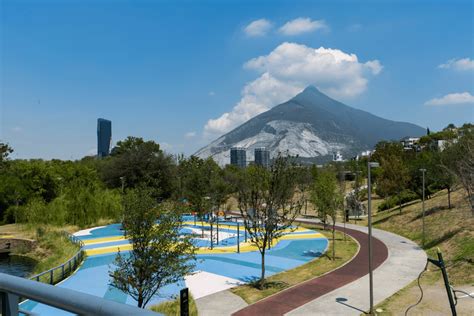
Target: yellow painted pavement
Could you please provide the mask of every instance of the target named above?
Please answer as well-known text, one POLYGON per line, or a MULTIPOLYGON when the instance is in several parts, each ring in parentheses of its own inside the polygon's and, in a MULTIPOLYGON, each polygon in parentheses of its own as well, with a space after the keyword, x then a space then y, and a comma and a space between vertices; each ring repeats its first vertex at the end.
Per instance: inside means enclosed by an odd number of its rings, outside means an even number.
MULTIPOLYGON (((104 254, 116 252, 121 251, 125 251, 132 250, 132 244, 124 244, 122 245, 114 245, 95 248, 90 249, 86 249, 85 252, 88 256, 104 254)), ((300 230, 301 231, 306 231, 310 233, 304 234, 288 234, 284 235, 275 242, 277 243, 281 240, 312 239, 323 238, 325 237, 322 234, 318 233, 311 233, 311 230, 304 229, 300 230)), ((209 254, 228 253, 232 253, 236 252, 236 244, 231 246, 219 247, 215 247, 212 250, 207 247, 202 247, 197 250, 196 254, 209 254)), ((91 245, 95 244, 125 240, 124 236, 116 236, 114 237, 109 237, 93 239, 87 241, 86 245, 91 245)), ((243 242, 244 243, 240 243, 240 252, 246 252, 257 251, 258 249, 256 246, 248 242, 247 243, 243 242)), ((236 227, 230 226, 234 228, 236 227)))

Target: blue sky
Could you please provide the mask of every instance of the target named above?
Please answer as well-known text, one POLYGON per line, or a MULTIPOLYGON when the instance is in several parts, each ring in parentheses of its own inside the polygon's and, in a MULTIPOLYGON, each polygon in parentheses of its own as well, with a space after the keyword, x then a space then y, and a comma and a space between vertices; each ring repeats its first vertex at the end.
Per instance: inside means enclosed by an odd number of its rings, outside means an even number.
POLYGON ((0 140, 14 146, 16 158, 75 159, 96 152, 96 119, 102 117, 112 120, 114 142, 131 135, 156 140, 169 152, 191 154, 211 140, 250 117, 283 101, 307 84, 316 85, 329 95, 349 105, 389 119, 412 122, 436 131, 451 123, 474 122, 473 1, 180 1, 20 1, 4 0, 0 3, 1 59, 0 140))

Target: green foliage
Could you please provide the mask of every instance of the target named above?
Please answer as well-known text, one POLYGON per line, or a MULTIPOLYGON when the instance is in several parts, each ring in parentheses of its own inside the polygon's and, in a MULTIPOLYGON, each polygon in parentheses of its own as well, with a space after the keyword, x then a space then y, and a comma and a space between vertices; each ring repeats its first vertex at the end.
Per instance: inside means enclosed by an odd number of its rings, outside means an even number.
POLYGON ((118 142, 110 157, 103 159, 99 165, 100 175, 104 182, 111 188, 122 188, 122 182, 125 188, 133 188, 144 185, 154 189, 154 193, 157 198, 167 198, 171 196, 175 187, 175 165, 172 156, 168 155, 161 150, 159 145, 153 141, 145 141, 141 138, 133 137, 128 137, 127 139, 118 142))
POLYGON ((378 206, 378 211, 382 211, 393 208, 394 207, 398 205, 413 201, 419 198, 419 196, 415 193, 409 190, 403 190, 400 194, 389 197, 383 202, 378 206))
POLYGON ((119 219, 121 210, 119 191, 106 189, 98 177, 97 171, 89 166, 81 162, 62 161, 54 160, 50 161, 34 160, 16 160, 9 161, 8 168, 0 174, 0 214, 4 222, 8 223, 53 224, 57 225, 72 224, 80 226, 85 226, 94 223, 101 218, 119 219))
POLYGON ((8 158, 9 154, 10 154, 14 151, 13 150, 8 144, 0 142, 0 168, 1 168, 8 158))
POLYGON ((144 308, 152 297, 164 286, 178 281, 193 270, 195 255, 195 248, 189 236, 185 237, 180 237, 180 230, 182 224, 180 215, 172 211, 161 209, 154 198, 150 189, 143 188, 129 190, 124 197, 124 213, 123 226, 125 230, 125 236, 133 246, 133 250, 128 254, 118 253, 115 261, 116 269, 110 272, 113 286, 128 294, 137 301, 139 307, 144 308))
POLYGON ((231 168, 223 170, 210 158, 204 160, 195 156, 191 156, 190 158, 181 160, 178 167, 179 190, 180 198, 185 198, 188 202, 192 211, 196 212, 201 216, 209 212, 213 209, 220 208, 226 201, 228 196, 231 192, 232 188, 229 181, 233 176, 233 172, 231 168))
POLYGON ((340 189, 340 188, 336 179, 336 173, 331 169, 327 168, 318 174, 314 182, 312 190, 312 201, 316 208, 318 213, 318 216, 325 225, 328 217, 330 218, 332 223, 333 248, 332 258, 335 259, 335 225, 337 217, 337 210, 342 210, 343 206, 343 200, 344 196, 340 189))

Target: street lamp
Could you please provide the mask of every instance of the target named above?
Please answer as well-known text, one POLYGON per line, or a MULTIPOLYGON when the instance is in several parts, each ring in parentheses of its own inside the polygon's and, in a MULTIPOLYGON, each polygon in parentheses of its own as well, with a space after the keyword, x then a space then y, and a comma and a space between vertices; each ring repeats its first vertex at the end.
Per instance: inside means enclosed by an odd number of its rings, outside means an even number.
POLYGON ((427 170, 424 168, 418 170, 422 172, 422 242, 423 248, 425 245, 425 174, 427 170))
POLYGON ((124 193, 125 183, 125 176, 120 176, 119 178, 121 181, 121 188, 122 194, 124 193))
POLYGON ((371 168, 379 167, 379 163, 375 162, 370 162, 369 160, 368 165, 368 189, 367 187, 368 193, 368 234, 369 256, 369 287, 370 307, 369 314, 373 316, 373 281, 372 260, 373 256, 372 245, 372 230, 371 197, 371 168))

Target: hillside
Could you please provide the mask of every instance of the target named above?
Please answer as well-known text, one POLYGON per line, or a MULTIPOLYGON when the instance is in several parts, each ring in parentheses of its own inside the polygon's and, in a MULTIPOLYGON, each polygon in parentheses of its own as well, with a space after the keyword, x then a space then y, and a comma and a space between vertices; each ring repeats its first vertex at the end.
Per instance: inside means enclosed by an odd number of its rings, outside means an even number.
MULTIPOLYGON (((447 209, 447 191, 438 192, 434 197, 426 201, 425 207, 426 239, 425 249, 429 257, 436 258, 436 252, 438 247, 442 252, 445 260, 450 281, 454 288, 474 292, 474 217, 471 213, 469 205, 466 200, 464 191, 460 189, 452 193, 453 209, 447 209)), ((421 201, 404 207, 401 216, 396 208, 378 213, 374 219, 375 227, 402 235, 421 244, 422 234, 421 201)), ((421 279, 421 285, 425 293, 422 303, 415 309, 410 312, 414 315, 449 314, 449 307, 445 290, 440 272, 435 266, 430 264, 427 271, 421 279)), ((387 314, 394 315, 403 314, 408 306, 416 302, 421 294, 415 281, 409 286, 385 301, 379 307, 387 314)), ((459 315, 466 314, 474 305, 474 299, 460 299, 457 307, 459 315)))

